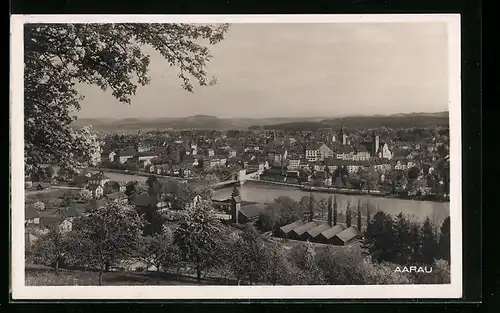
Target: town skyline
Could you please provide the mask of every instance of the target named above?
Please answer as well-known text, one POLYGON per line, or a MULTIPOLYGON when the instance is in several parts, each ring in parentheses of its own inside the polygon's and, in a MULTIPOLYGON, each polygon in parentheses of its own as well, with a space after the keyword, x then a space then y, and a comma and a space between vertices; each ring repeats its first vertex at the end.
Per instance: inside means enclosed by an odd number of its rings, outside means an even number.
POLYGON ((151 55, 150 73, 151 84, 139 88, 130 105, 120 103, 113 98, 110 92, 103 92, 96 86, 80 85, 78 89, 86 97, 82 102, 82 110, 76 115, 80 118, 117 118, 184 117, 196 115, 208 115, 222 118, 309 117, 325 117, 367 115, 387 115, 418 112, 440 112, 448 110, 448 56, 446 23, 379 23, 351 24, 232 24, 225 40, 215 46, 210 46, 213 57, 207 67, 207 74, 217 78, 217 84, 210 87, 195 87, 194 93, 183 91, 179 83, 176 70, 172 70, 159 54, 147 46, 144 51, 151 55))

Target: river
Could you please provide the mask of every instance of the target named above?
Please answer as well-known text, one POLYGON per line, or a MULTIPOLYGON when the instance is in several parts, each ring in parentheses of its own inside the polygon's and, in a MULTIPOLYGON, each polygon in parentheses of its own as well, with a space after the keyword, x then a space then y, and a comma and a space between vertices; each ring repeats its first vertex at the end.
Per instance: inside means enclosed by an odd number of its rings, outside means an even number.
MULTIPOLYGON (((378 207, 381 211, 394 215, 401 213, 420 221, 430 216, 431 220, 440 223, 445 217, 449 216, 450 211, 449 202, 437 202, 399 199, 358 195, 348 195, 336 194, 339 211, 344 211, 348 201, 351 202, 352 207, 355 207, 360 200, 362 205, 368 202, 375 211, 378 207)), ((275 199, 281 196, 287 196, 295 200, 299 200, 304 196, 309 196, 309 192, 304 191, 291 187, 266 184, 257 182, 247 181, 240 188, 240 195, 243 201, 264 202, 271 202, 275 199)), ((146 181, 148 177, 118 173, 104 172, 111 180, 120 181, 130 181, 134 180, 141 181, 146 181)), ((214 199, 226 199, 230 197, 232 191, 232 187, 215 190, 214 199)), ((315 199, 319 200, 328 198, 330 194, 317 192, 313 192, 315 199)))

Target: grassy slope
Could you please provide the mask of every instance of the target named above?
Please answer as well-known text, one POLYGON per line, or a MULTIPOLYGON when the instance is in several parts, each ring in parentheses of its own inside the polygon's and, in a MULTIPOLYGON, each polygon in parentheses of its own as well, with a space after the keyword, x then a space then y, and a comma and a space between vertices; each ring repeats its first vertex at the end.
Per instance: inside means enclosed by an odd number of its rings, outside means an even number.
MULTIPOLYGON (((90 271, 70 270, 61 270, 59 275, 56 275, 53 269, 43 266, 35 266, 31 265, 25 269, 26 286, 93 286, 98 285, 98 273, 90 271)), ((108 272, 103 274, 103 285, 115 286, 138 285, 196 285, 196 278, 194 273, 184 273, 178 277, 175 273, 137 272, 108 272)), ((204 285, 225 285, 223 278, 213 274, 209 277, 205 277, 200 284, 204 285)), ((350 249, 359 253, 359 257, 362 257, 359 243, 356 243, 348 248, 347 247, 333 246, 337 253, 342 253, 346 249, 350 249)), ((304 242, 291 240, 284 243, 285 249, 289 251, 297 244, 304 244, 304 242)), ((318 244, 314 244, 316 249, 316 255, 319 255, 326 245, 318 244)), ((236 285, 236 281, 230 279, 226 280, 228 285, 236 285)))
MULTIPOLYGON (((28 268, 25 271, 26 286, 93 286, 98 285, 98 273, 90 271, 66 270, 61 270, 58 276, 52 269, 46 268, 40 268, 36 269, 28 268)), ((182 275, 178 278, 175 274, 150 272, 108 272, 103 274, 103 285, 114 286, 145 285, 197 285, 195 276, 182 275)), ((221 279, 206 278, 202 280, 202 284, 207 285, 222 285, 223 283, 221 279)))

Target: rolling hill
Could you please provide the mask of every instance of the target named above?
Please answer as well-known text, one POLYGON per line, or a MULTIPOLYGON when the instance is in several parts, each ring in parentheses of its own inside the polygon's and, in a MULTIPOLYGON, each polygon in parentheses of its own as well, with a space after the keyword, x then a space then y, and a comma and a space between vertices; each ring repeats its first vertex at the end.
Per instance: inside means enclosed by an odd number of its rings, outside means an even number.
POLYGON ((254 118, 219 118, 215 116, 205 115, 194 115, 194 116, 175 118, 168 117, 154 118, 131 118, 121 119, 99 118, 82 118, 78 119, 73 123, 73 127, 77 128, 90 125, 95 129, 103 131, 135 131, 140 129, 144 131, 153 130, 164 130, 173 129, 177 130, 188 129, 247 129, 253 125, 263 126, 283 123, 300 122, 318 122, 324 119, 323 117, 289 118, 264 118, 260 119, 254 118))
MULTIPOLYGON (((439 112, 437 113, 420 113, 398 114, 383 116, 379 115, 367 116, 354 116, 331 119, 327 119, 317 122, 297 122, 268 125, 264 126, 265 129, 288 130, 295 130, 312 131, 324 128, 330 128, 337 129, 341 127, 353 129, 360 128, 373 128, 386 127, 391 128, 432 127, 434 126, 449 127, 449 117, 448 112, 439 112)), ((258 126, 251 126, 250 129, 254 129, 258 126)))
POLYGON ((88 125, 92 125, 94 129, 105 131, 113 131, 115 132, 144 130, 142 131, 159 130, 167 130, 172 129, 176 130, 191 129, 218 129, 222 130, 233 129, 257 129, 261 127, 265 129, 288 130, 315 130, 323 128, 338 128, 342 125, 346 128, 376 128, 384 126, 392 128, 413 127, 444 126, 448 126, 449 123, 448 112, 440 112, 438 113, 421 113, 399 114, 384 116, 379 115, 365 116, 353 116, 341 117, 333 119, 324 119, 324 117, 284 118, 264 118, 260 119, 254 118, 219 118, 215 116, 205 115, 197 115, 179 118, 168 117, 150 118, 129 118, 123 119, 101 118, 84 118, 78 119, 74 122, 73 127, 77 128, 88 125))

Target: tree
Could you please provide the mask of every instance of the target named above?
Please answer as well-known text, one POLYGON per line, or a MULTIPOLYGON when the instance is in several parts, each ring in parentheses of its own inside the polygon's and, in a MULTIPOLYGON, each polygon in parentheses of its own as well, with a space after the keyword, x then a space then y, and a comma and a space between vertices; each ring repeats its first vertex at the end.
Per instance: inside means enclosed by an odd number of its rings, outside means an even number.
POLYGON ((361 205, 362 204, 358 203, 357 214, 357 227, 359 231, 362 231, 362 220, 361 209, 361 205))
POLYGON ((75 260, 83 266, 95 269, 99 272, 99 285, 102 285, 102 278, 103 274, 109 265, 127 258, 135 256, 141 236, 143 221, 134 209, 129 207, 113 202, 92 210, 86 215, 74 221, 73 226, 73 232, 74 232, 79 244, 75 244, 71 252, 75 260))
POLYGON ((297 202, 289 197, 285 196, 277 197, 273 202, 268 205, 264 211, 259 217, 257 224, 258 228, 263 231, 273 231, 282 226, 296 221, 302 218, 302 212, 300 207, 297 202))
POLYGON ((144 195, 148 194, 148 185, 144 182, 136 181, 132 181, 127 183, 126 187, 125 194, 130 198, 136 195, 144 195))
POLYGON ((450 248, 451 243, 450 238, 450 218, 449 216, 444 219, 440 228, 439 241, 439 245, 438 249, 440 258, 441 258, 446 261, 450 262, 450 248))
POLYGON ((41 211, 45 210, 46 207, 44 203, 40 201, 36 201, 33 205, 33 206, 37 211, 41 211))
POLYGON ((221 225, 214 212, 211 202, 207 201, 200 201, 194 206, 188 209, 184 219, 174 233, 174 242, 180 247, 184 260, 193 264, 197 273, 197 282, 200 283, 202 272, 211 268, 217 260, 215 252, 219 243, 218 238, 221 231, 221 225))
POLYGON ((418 178, 420 174, 420 170, 418 168, 414 166, 408 170, 408 174, 407 175, 409 180, 414 180, 418 178))
POLYGON ((309 202, 308 206, 309 214, 309 221, 313 221, 314 217, 314 197, 311 192, 309 198, 309 202))
POLYGON ((371 205, 369 201, 367 201, 366 204, 366 224, 368 225, 370 223, 371 219, 371 205))
POLYGON ((422 244, 422 234, 420 225, 416 222, 411 222, 410 225, 409 240, 411 244, 410 245, 411 255, 410 260, 414 263, 420 263, 422 258, 422 252, 421 254, 422 244))
POLYGON ((338 213, 337 211, 338 207, 337 203, 337 199, 338 198, 334 197, 333 206, 333 225, 336 226, 338 221, 338 213))
POLYGON ((410 275, 404 273, 394 272, 398 265, 386 262, 380 263, 373 263, 365 260, 362 262, 360 262, 356 269, 357 269, 365 284, 370 285, 396 285, 412 284, 413 281, 410 275))
POLYGON ((236 252, 237 254, 236 243, 239 238, 239 236, 234 233, 231 228, 223 228, 215 254, 218 261, 215 264, 214 268, 217 272, 218 276, 222 275, 224 278, 224 284, 227 285, 227 277, 233 274, 233 269, 232 264, 234 257, 236 252))
POLYGON ((325 179, 328 180, 330 178, 331 178, 332 175, 329 167, 327 166, 325 166, 324 171, 325 175, 325 179))
POLYGON ((431 221, 429 217, 427 217, 422 225, 422 246, 421 251, 422 261, 424 264, 433 265, 434 261, 437 256, 437 250, 438 246, 437 237, 434 231, 434 228, 431 221))
POLYGON ((392 261, 394 254, 393 249, 394 231, 393 220, 391 216, 379 210, 374 216, 370 223, 367 225, 362 242, 362 246, 367 252, 364 254, 368 254, 374 262, 392 261))
POLYGON ((83 136, 79 137, 70 126, 74 119, 74 111, 80 109, 80 102, 83 97, 79 94, 77 84, 85 83, 99 86, 104 91, 111 89, 114 97, 124 103, 131 103, 131 96, 135 94, 138 84, 143 86, 149 83, 148 71, 150 60, 143 47, 150 46, 159 52, 169 64, 178 68, 183 89, 193 92, 193 80, 201 86, 209 85, 216 80, 207 79, 206 66, 211 58, 209 48, 202 44, 202 40, 214 45, 225 37, 229 25, 167 24, 150 24, 130 23, 128 24, 26 24, 24 34, 24 58, 25 68, 24 75, 25 155, 26 173, 33 173, 44 163, 56 163, 65 168, 76 169, 80 164, 90 161, 92 152, 88 140, 83 136))
POLYGON ((32 256, 35 263, 41 264, 54 267, 56 274, 59 274, 59 267, 64 261, 67 256, 68 246, 69 248, 69 242, 66 236, 55 226, 50 226, 48 233, 39 238, 34 244, 31 251, 32 256))
POLYGON ((330 285, 360 285, 364 284, 364 279, 361 272, 358 269, 362 259, 351 250, 347 249, 341 253, 337 253, 331 245, 327 245, 323 250, 318 257, 317 265, 321 270, 326 283, 330 285))
POLYGON ((237 185, 235 184, 233 187, 233 188, 232 192, 231 197, 235 198, 240 196, 240 193, 237 185))
POLYGON ((91 191, 86 189, 81 189, 79 193, 79 197, 81 200, 88 201, 92 199, 92 193, 91 191))
POLYGON ((289 272, 287 269, 287 261, 284 248, 281 244, 273 242, 267 246, 267 261, 268 263, 266 267, 266 275, 268 280, 272 285, 276 285, 285 283, 287 279, 287 273, 289 272))
POLYGON ((394 252, 395 254, 393 260, 395 263, 404 265, 409 263, 411 259, 412 255, 412 251, 411 247, 412 245, 411 224, 409 220, 401 213, 396 216, 394 226, 395 230, 394 245, 394 252))
POLYGON ((350 201, 348 201, 345 213, 346 219, 346 225, 347 227, 351 227, 352 219, 352 213, 350 205, 350 201))
POLYGON ((141 238, 137 256, 146 263, 146 271, 152 264, 155 268, 158 273, 161 268, 167 269, 172 267, 180 261, 180 251, 173 241, 173 234, 167 227, 163 232, 147 236, 141 238))
POLYGON ((210 186, 216 184, 220 182, 219 178, 214 174, 206 174, 204 178, 205 183, 206 183, 210 186))
POLYGON ((147 191, 148 195, 149 195, 155 198, 159 201, 162 194, 162 186, 158 179, 155 175, 150 175, 146 181, 147 191))
POLYGON ((80 197, 79 192, 73 191, 68 191, 63 194, 61 203, 61 207, 66 207, 70 206, 74 203, 78 201, 80 201, 80 197))
POLYGON ((320 210, 321 214, 321 218, 324 218, 324 214, 327 209, 328 211, 328 201, 326 199, 322 199, 317 202, 317 205, 320 210))
POLYGON ((304 244, 300 244, 295 246, 292 251, 292 256, 295 263, 300 269, 308 271, 314 266, 315 256, 316 255, 314 245, 308 241, 304 244))
POLYGON ((427 274, 423 275, 419 273, 414 273, 413 277, 414 283, 425 284, 449 284, 451 280, 450 265, 447 261, 443 260, 436 260, 432 267, 432 272, 427 274))
POLYGON ((333 197, 331 194, 328 199, 328 225, 333 226, 333 197))
POLYGON ((262 238, 252 225, 247 225, 239 237, 235 244, 235 252, 232 264, 233 272, 239 282, 245 277, 249 279, 250 285, 264 277, 267 269, 267 250, 262 238))

